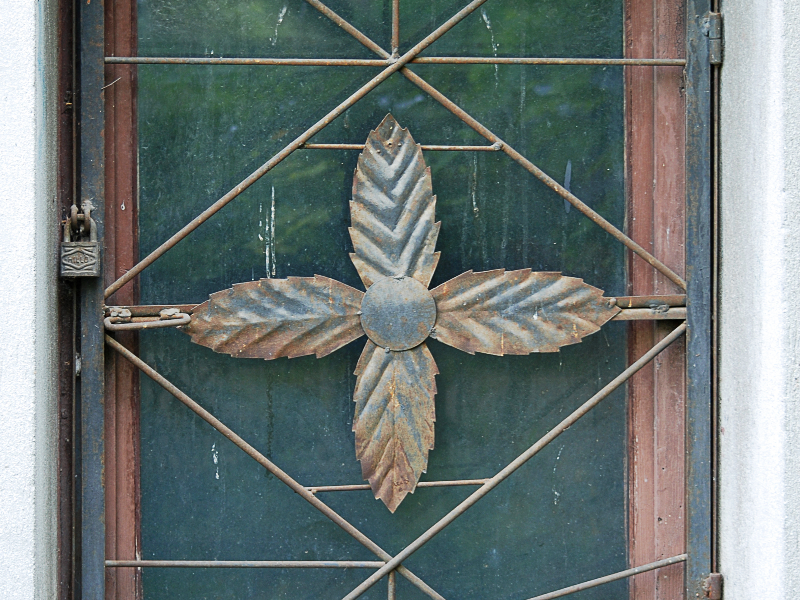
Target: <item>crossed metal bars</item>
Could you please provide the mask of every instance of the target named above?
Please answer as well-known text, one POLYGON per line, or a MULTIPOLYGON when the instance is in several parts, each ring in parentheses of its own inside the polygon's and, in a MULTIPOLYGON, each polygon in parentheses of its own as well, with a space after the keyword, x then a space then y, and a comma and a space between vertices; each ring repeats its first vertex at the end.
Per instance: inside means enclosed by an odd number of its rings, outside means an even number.
MULTIPOLYGON (((401 564, 406 559, 418 550, 556 438, 574 424, 685 333, 687 326, 684 321, 668 335, 499 472, 484 483, 474 492, 398 554, 393 557, 337 513, 316 497, 314 493, 291 477, 208 411, 112 337, 105 335, 106 343, 217 430, 276 477, 354 538, 384 561, 376 572, 346 596, 344 600, 355 600, 384 576, 390 574, 395 570, 432 598, 444 600, 442 596, 401 564)), ((687 555, 679 556, 631 569, 590 582, 598 585, 685 560, 687 555)), ((319 564, 303 566, 329 567, 374 566, 365 564, 352 565, 344 561, 323 562, 319 564)), ((584 589, 583 583, 540 598, 554 598, 584 589)), ((148 566, 141 561, 113 561, 107 566, 148 566)), ((285 567, 284 561, 264 561, 262 565, 250 564, 240 564, 235 566, 262 566, 285 567)), ((193 566, 189 564, 175 566, 193 566)))
MULTIPOLYGON (((414 84, 434 98, 478 133, 500 149, 582 213, 685 291, 687 285, 684 279, 574 195, 546 173, 419 76, 405 66, 421 52, 488 0, 474 0, 400 57, 392 55, 318 0, 305 0, 387 62, 388 66, 264 164, 163 243, 108 287, 103 294, 106 299, 131 280, 286 158, 372 90, 394 73, 399 71, 414 84)), ((393 0, 393 46, 398 30, 398 0, 393 0)), ((638 62, 631 64, 661 64, 679 66, 686 63, 678 59, 668 59, 646 63, 638 62)), ((142 59, 117 59, 110 57, 108 61, 148 62, 142 59)), ((325 64, 335 63, 334 59, 320 61, 325 64)), ((525 59, 509 59, 519 63, 525 59)), ((544 64, 562 64, 557 61, 544 64)), ((548 59, 554 61, 571 59, 548 59)), ((487 58, 479 62, 490 62, 487 58)), ((297 62, 287 64, 304 64, 297 62)))
MULTIPOLYGON (((106 299, 131 280, 297 149, 350 146, 339 144, 307 144, 308 140, 391 75, 399 71, 490 142, 491 146, 467 147, 439 146, 430 149, 444 149, 502 151, 615 238, 684 290, 687 283, 677 274, 458 106, 407 67, 407 63, 452 64, 601 64, 682 66, 686 61, 679 59, 565 59, 450 57, 421 58, 416 56, 487 0, 474 0, 404 54, 398 57, 399 33, 399 0, 392 2, 392 54, 385 50, 318 0, 305 0, 379 56, 383 60, 319 59, 169 59, 125 57, 110 57, 105 60, 111 64, 179 63, 184 64, 260 64, 385 66, 384 70, 372 79, 143 259, 105 290, 106 299)), ((398 572, 432 598, 443 597, 401 564, 405 560, 631 377, 685 332, 688 325, 684 322, 650 350, 492 478, 482 481, 479 488, 397 555, 391 556, 315 496, 320 489, 310 489, 302 486, 210 413, 110 336, 106 335, 106 343, 173 395, 349 534, 384 561, 320 561, 295 565, 293 561, 253 561, 227 565, 215 561, 215 566, 308 567, 378 567, 377 571, 346 596, 345 600, 355 600, 385 575, 389 576, 389 598, 395 597, 394 572, 398 572)), ((685 560, 687 555, 683 554, 542 595, 530 600, 547 600, 685 560)), ((170 562, 174 566, 194 566, 205 561, 108 561, 107 566, 156 566, 161 562, 170 562)))

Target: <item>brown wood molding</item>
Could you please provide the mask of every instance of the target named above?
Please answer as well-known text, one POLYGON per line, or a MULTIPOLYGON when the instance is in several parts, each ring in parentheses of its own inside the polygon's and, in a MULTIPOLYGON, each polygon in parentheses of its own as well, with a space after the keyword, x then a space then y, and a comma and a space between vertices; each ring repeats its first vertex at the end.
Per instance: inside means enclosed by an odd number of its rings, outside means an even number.
MULTIPOLYGON (((106 559, 132 560, 141 558, 140 491, 139 374, 135 367, 111 353, 106 371, 105 473, 106 477, 106 559)), ((132 65, 106 65, 104 94, 106 117, 105 126, 106 208, 105 269, 106 286, 138 262, 137 99, 137 67, 132 65)), ((116 0, 105 4, 105 55, 135 55, 137 51, 136 0, 116 0)), ((107 569, 106 574, 106 599, 111 600, 130 600, 142 597, 140 569, 107 569)), ((109 302, 137 303, 140 296, 137 279, 110 298, 109 302)), ((127 347, 138 352, 138 334, 134 332, 118 332, 115 337, 127 347)))
MULTIPOLYGON (((685 474, 684 412, 686 379, 684 346, 676 343, 630 380, 628 388, 629 467, 628 476, 629 517, 629 562, 632 567, 685 552, 685 474)), ((684 276, 685 156, 685 111, 681 70, 655 67, 626 67, 627 170, 628 210, 627 233, 678 273, 684 276)), ((685 53, 684 0, 626 0, 626 57, 683 57, 685 53)), ((677 564, 633 577, 630 587, 631 598, 638 600, 665 600, 683 597, 683 564, 677 564)), ((629 293, 639 295, 680 293, 675 285, 642 261, 629 256, 629 293)), ((634 360, 669 332, 669 327, 655 321, 630 324, 628 351, 630 360, 634 360)))

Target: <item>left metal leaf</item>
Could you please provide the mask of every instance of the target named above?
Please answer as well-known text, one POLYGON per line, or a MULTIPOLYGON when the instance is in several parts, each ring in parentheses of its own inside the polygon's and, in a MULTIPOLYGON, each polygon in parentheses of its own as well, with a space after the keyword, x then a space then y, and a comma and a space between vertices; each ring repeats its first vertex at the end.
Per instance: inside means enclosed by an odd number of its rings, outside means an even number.
POLYGON ((193 311, 191 322, 184 329, 196 343, 235 357, 274 359, 281 357, 296 357, 313 354, 321 358, 363 335, 359 313, 363 292, 329 278, 316 275, 308 278, 269 279, 237 284, 233 288, 214 293, 208 300, 193 311))
POLYGON ((413 492, 422 474, 427 468, 428 453, 434 446, 435 397, 436 391, 435 376, 438 372, 434 359, 424 343, 412 349, 398 352, 388 351, 368 340, 356 369, 357 381, 354 396, 356 407, 353 428, 356 435, 356 456, 361 461, 363 478, 369 480, 375 497, 381 499, 390 511, 394 512, 408 493, 413 492))

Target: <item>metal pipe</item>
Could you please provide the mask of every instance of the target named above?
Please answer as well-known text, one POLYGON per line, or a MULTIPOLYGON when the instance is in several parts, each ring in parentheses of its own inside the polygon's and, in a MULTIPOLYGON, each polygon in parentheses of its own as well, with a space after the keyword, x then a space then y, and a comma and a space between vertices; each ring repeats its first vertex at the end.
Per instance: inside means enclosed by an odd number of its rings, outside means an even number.
POLYGON ((686 295, 648 295, 646 296, 618 296, 615 298, 617 306, 621 308, 643 308, 664 305, 671 307, 686 307, 686 295))
POLYGON ((584 590, 653 570, 686 561, 688 554, 683 554, 622 571, 613 574, 588 581, 545 594, 528 599, 530 600, 551 600, 584 590))
POLYGON ((152 329, 182 326, 188 324, 191 320, 191 315, 179 313, 174 318, 166 319, 157 319, 145 321, 114 323, 114 317, 106 317, 103 322, 105 329, 112 331, 126 331, 152 329))
MULTIPOLYGON (((389 554, 332 509, 322 502, 227 426, 143 361, 107 334, 104 341, 153 380, 208 423, 276 477, 363 545, 384 561, 392 558, 389 554)), ((394 565, 397 571, 429 596, 438 600, 444 600, 443 597, 405 567, 394 565)))
POLYGON ((446 515, 345 597, 344 600, 354 600, 359 597, 390 571, 409 557, 524 464, 570 427, 646 365, 673 342, 683 335, 687 326, 684 322, 619 375, 525 451, 503 469, 446 515))
POLYGON ((341 114, 394 73, 398 71, 409 61, 488 0, 473 0, 471 2, 382 71, 283 149, 185 226, 120 277, 105 290, 104 297, 108 297, 135 277, 151 264, 253 184, 341 114))
MULTIPOLYGON (((419 145, 423 151, 488 151, 492 152, 501 150, 500 145, 495 144, 491 145, 475 145, 471 146, 447 145, 419 145)), ((301 146, 301 149, 320 149, 331 150, 335 149, 346 150, 364 150, 365 144, 325 143, 308 143, 301 146)))
MULTIPOLYGON (((405 66, 400 72, 413 83, 439 102, 474 130, 494 144, 499 144, 502 150, 514 160, 595 223, 667 277, 682 289, 686 290, 686 283, 684 279, 582 201, 510 146, 444 95, 405 66)), ((318 0, 306 0, 348 32, 364 45, 385 59, 390 55, 385 50, 323 4, 318 0)))
MULTIPOLYGON (((471 479, 469 480, 453 480, 425 482, 419 482, 416 487, 421 488, 448 487, 461 486, 482 485, 490 480, 488 479, 471 479)), ((320 492, 369 490, 372 488, 369 484, 352 484, 348 485, 312 486, 306 486, 307 491, 308 490, 313 494, 320 492)))
POLYGON ((396 580, 395 571, 393 571, 388 574, 387 581, 388 586, 387 591, 387 596, 388 600, 396 600, 396 580))
POLYGON ((142 568, 147 567, 170 568, 378 568, 386 563, 379 561, 250 561, 223 561, 181 560, 106 560, 104 565, 108 568, 142 568))
POLYGON ((399 0, 392 0, 392 26, 391 47, 392 55, 394 56, 398 55, 399 49, 399 39, 400 35, 399 24, 400 15, 399 8, 399 0))
POLYGON ((664 320, 686 320, 686 307, 673 307, 663 311, 655 308, 645 308, 623 309, 610 320, 619 321, 664 320))
POLYGON ((198 57, 105 57, 105 64, 153 64, 176 65, 225 65, 248 66, 350 66, 385 67, 391 64, 390 61, 377 59, 351 59, 329 58, 279 58, 257 57, 248 58, 198 57))
MULTIPOLYGON (((120 57, 112 56, 105 58, 105 64, 221 65, 244 66, 318 66, 334 67, 346 66, 385 67, 393 63, 388 59, 299 58, 239 57, 120 57)), ((418 57, 408 62, 412 64, 466 64, 560 66, 654 66, 683 67, 686 63, 686 59, 618 58, 556 58, 534 57, 448 57, 418 57)))

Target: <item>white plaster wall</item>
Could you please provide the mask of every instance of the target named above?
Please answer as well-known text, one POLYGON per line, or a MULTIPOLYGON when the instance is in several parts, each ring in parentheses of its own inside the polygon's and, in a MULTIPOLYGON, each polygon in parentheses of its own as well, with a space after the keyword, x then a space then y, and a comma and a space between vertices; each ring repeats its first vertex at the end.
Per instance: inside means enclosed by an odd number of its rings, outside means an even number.
POLYGON ((798 366, 800 321, 800 78, 800 3, 796 0, 722 0, 725 23, 725 58, 722 74, 721 122, 722 158, 721 262, 720 435, 720 557, 727 600, 800 598, 800 370, 798 366))
POLYGON ((56 587, 56 469, 55 306, 54 297, 56 234, 55 194, 56 50, 54 2, 50 0, 0 0, 0 415, 0 599, 54 599, 56 587))

